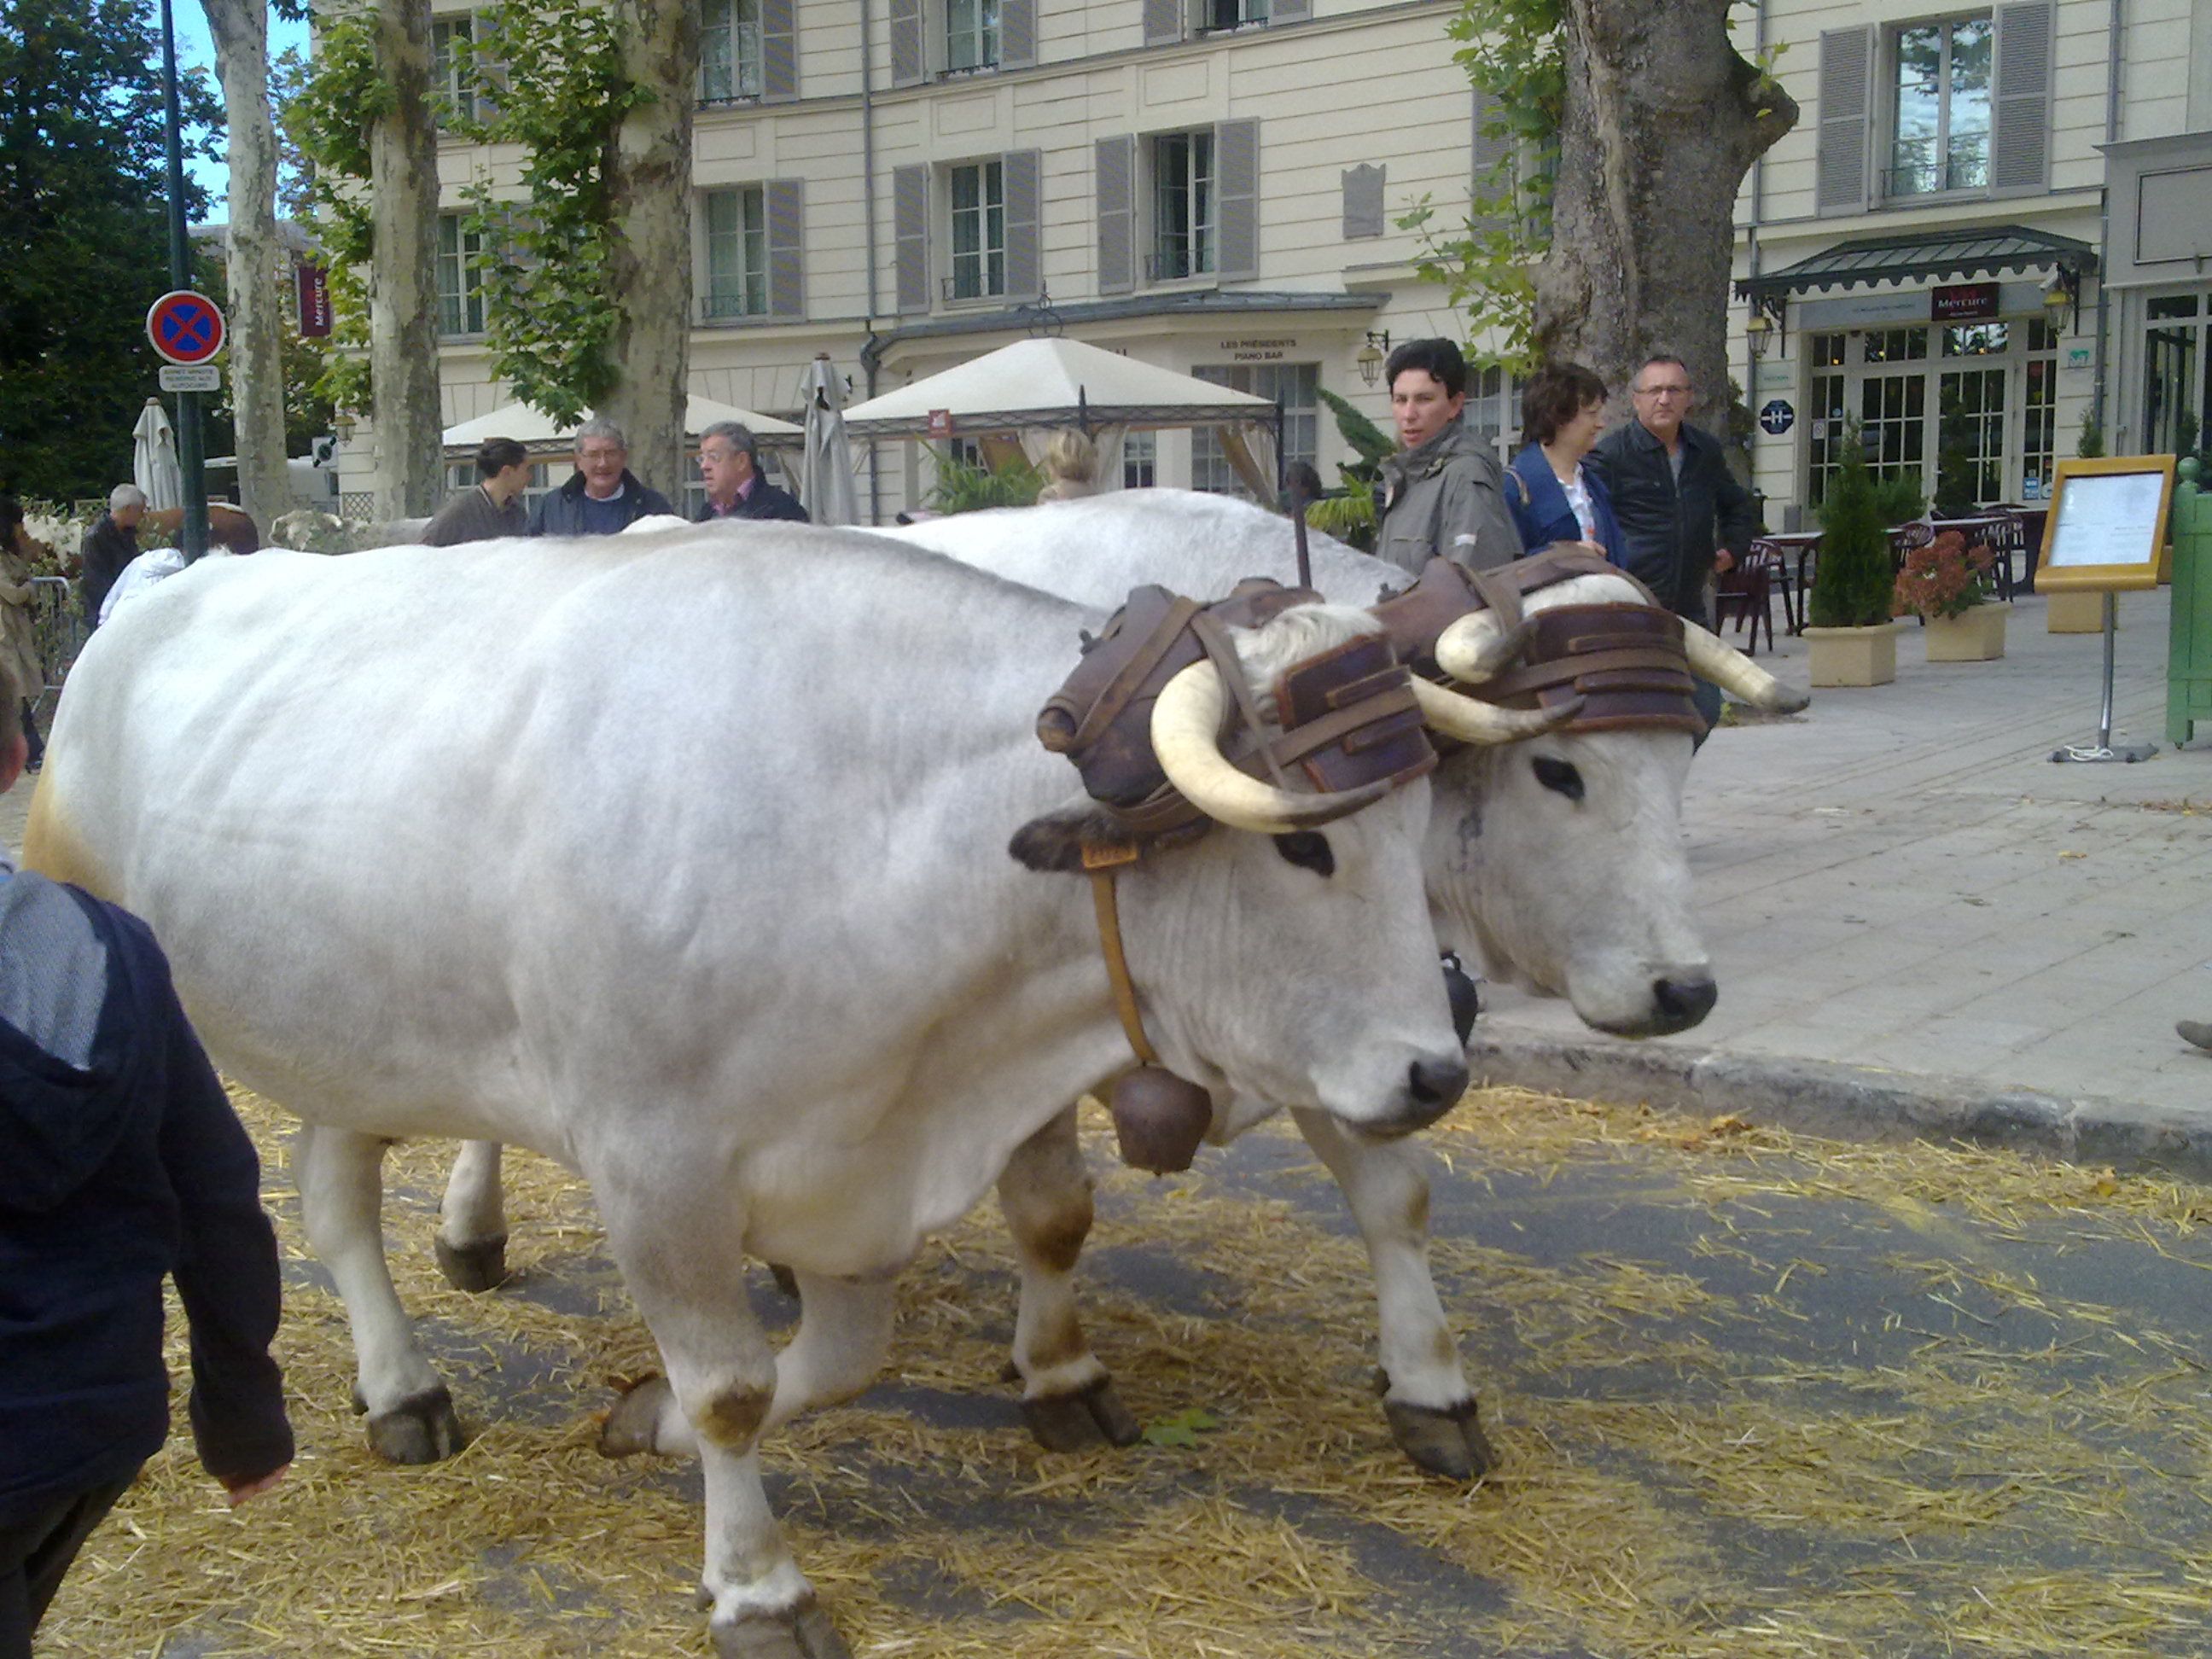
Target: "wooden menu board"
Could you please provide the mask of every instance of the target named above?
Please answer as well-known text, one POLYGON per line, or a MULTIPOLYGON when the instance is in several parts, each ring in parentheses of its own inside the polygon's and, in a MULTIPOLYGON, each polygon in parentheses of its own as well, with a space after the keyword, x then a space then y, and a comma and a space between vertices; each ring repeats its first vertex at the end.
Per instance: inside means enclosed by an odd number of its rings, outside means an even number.
POLYGON ((2147 590, 2157 586, 2160 555, 2165 544, 2175 474, 2173 455, 2059 460, 2034 585, 2037 592, 2147 590))

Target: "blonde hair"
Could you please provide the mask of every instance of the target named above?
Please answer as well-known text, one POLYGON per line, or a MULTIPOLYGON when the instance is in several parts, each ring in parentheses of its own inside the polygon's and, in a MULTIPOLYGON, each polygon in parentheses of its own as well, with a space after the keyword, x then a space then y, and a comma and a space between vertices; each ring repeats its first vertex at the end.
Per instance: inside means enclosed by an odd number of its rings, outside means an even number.
POLYGON ((1085 483, 1094 483, 1097 464, 1097 447, 1086 435, 1078 431, 1063 430, 1054 433, 1048 443, 1044 459, 1044 469, 1051 477, 1085 483))

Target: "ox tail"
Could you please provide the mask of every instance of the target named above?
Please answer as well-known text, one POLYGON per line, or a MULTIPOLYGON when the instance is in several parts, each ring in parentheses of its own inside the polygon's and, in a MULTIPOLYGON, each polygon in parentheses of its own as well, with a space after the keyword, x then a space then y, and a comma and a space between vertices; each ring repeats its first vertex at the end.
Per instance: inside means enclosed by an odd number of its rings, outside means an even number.
POLYGON ((57 882, 73 884, 98 896, 111 897, 104 875, 78 836, 73 833, 58 801, 58 792, 51 769, 40 775, 29 808, 23 846, 23 866, 57 882))

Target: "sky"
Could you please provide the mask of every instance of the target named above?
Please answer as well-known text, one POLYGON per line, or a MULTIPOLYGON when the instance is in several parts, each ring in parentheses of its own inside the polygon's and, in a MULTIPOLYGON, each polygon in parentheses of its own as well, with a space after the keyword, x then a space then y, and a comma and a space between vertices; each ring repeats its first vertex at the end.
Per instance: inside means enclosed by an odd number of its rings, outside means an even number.
MULTIPOLYGON (((215 77, 215 53, 205 16, 198 0, 173 0, 173 17, 177 36, 176 49, 180 76, 197 65, 205 70, 210 88, 220 96, 220 87, 215 77)), ((228 196, 228 170, 220 157, 188 162, 188 171, 210 191, 211 216, 218 220, 224 216, 223 204, 228 196)), ((306 21, 290 22, 271 15, 270 25, 270 53, 272 62, 288 48, 296 47, 304 54, 308 41, 306 21)), ((154 20, 158 44, 158 14, 154 20)))

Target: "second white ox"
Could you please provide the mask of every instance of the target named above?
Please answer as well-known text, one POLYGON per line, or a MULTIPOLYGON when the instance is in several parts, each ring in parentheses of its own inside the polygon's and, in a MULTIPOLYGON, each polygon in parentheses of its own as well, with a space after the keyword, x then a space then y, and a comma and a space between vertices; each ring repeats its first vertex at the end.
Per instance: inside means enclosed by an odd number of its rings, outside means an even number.
MULTIPOLYGON (((865 1386, 888 1340, 893 1272, 1015 1159, 1052 1153, 1063 1104, 1127 1063, 1085 884, 1066 875, 1090 840, 1121 835, 1032 735, 1032 720, 1099 614, 877 539, 787 526, 735 542, 705 527, 636 538, 222 561, 164 583, 94 638, 74 670, 26 842, 29 862, 139 910, 170 952, 181 997, 221 1064, 306 1120, 295 1164, 307 1232, 349 1306, 373 1441, 389 1455, 420 1461, 456 1449, 459 1425, 393 1291, 380 1244, 378 1171, 386 1136, 462 1135, 536 1146, 585 1175, 706 1464, 705 1587, 719 1651, 754 1659, 817 1659, 845 1651, 781 1541, 759 1482, 757 1437, 804 1407, 865 1386), (746 1255, 791 1263, 805 1297, 798 1336, 773 1355, 745 1304, 746 1255)), ((1164 693, 1153 732, 1187 796, 1244 825, 1144 860, 1121 881, 1127 953, 1163 1060, 1214 1090, 1329 1112, 1351 1133, 1408 1132, 1447 1109, 1466 1082, 1427 924, 1420 864, 1429 788, 1419 781, 1324 828, 1333 878, 1261 832, 1300 827, 1317 805, 1231 773, 1212 748, 1223 688, 1200 668, 1171 730, 1164 693)), ((1262 696, 1279 671, 1372 625, 1356 611, 1302 606, 1236 641, 1262 696)))

